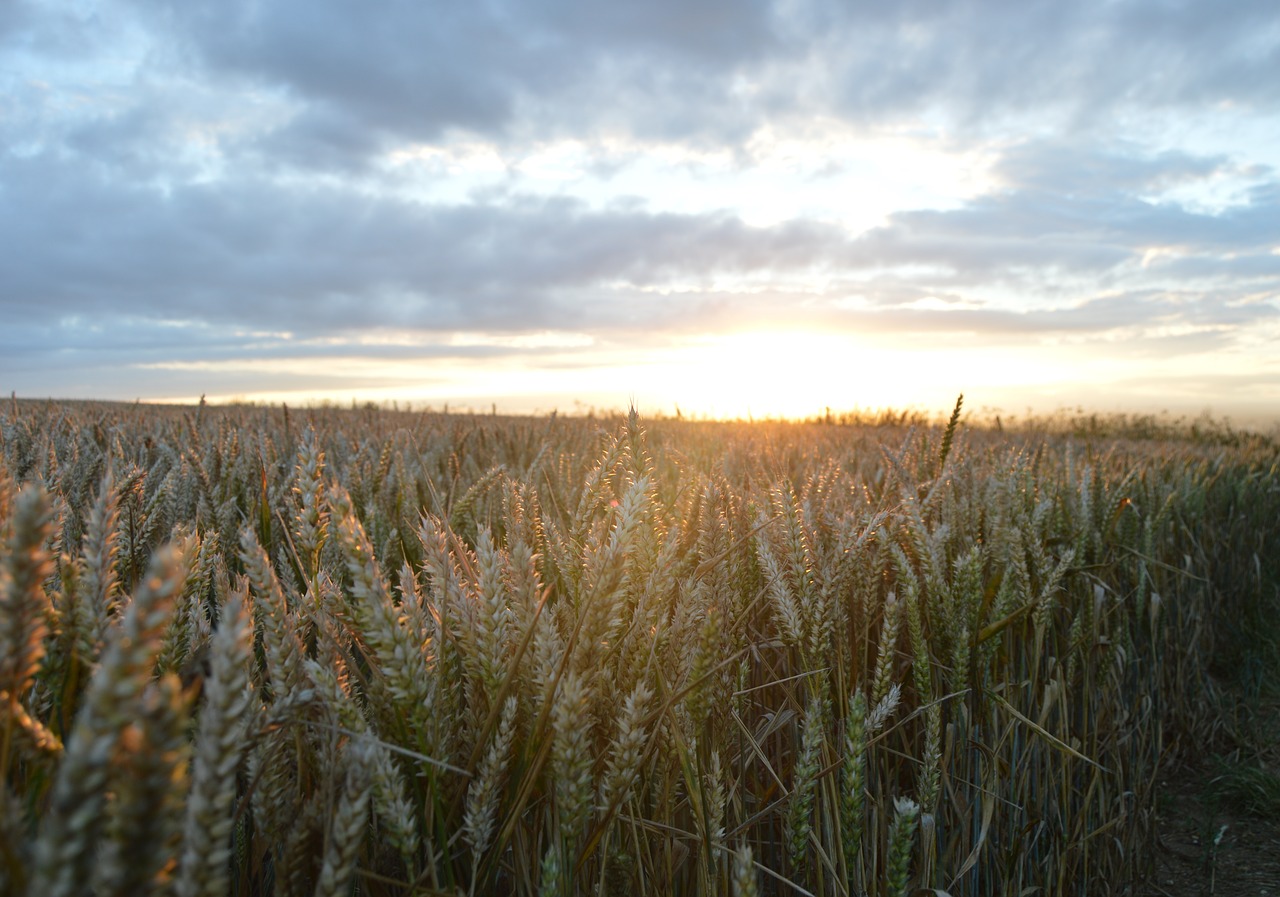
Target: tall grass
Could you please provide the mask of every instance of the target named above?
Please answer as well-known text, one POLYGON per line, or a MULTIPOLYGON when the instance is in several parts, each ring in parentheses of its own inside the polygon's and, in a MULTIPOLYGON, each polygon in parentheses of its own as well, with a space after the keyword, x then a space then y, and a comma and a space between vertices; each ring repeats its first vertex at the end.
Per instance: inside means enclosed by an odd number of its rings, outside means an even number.
POLYGON ((372 411, 141 407, 15 402, 0 419, 0 767, 0 892, 18 894, 379 894, 777 893, 856 894, 1122 893, 1149 871, 1156 775, 1169 760, 1221 737, 1215 672, 1234 622, 1274 613, 1280 491, 1274 442, 1164 430, 1157 439, 1070 427, 967 429, 957 409, 943 428, 910 417, 800 424, 506 418, 372 411))

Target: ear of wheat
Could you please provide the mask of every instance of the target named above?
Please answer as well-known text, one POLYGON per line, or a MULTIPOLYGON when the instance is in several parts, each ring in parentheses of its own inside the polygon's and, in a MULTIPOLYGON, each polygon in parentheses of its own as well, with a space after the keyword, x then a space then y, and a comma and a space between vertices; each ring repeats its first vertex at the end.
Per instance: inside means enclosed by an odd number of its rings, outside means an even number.
POLYGON ((1280 501, 1276 442, 1231 431, 1162 427, 1145 420, 1057 419, 984 429, 955 407, 949 418, 826 415, 821 422, 702 422, 601 418, 510 419, 451 414, 203 406, 191 409, 14 402, 0 418, 0 892, 18 897, 125 894, 216 895, 754 893, 860 894, 1118 893, 1136 886, 1148 869, 1158 774, 1170 760, 1226 736, 1214 719, 1230 693, 1190 690, 1277 613, 1280 501))

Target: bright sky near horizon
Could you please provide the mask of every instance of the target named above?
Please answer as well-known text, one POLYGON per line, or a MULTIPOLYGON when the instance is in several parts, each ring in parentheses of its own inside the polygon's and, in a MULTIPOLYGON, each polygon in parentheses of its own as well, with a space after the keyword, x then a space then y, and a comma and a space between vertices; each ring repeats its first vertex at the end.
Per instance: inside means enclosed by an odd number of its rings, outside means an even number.
POLYGON ((962 390, 970 408, 1210 411, 1243 422, 1280 420, 1280 4, 1245 0, 927 0, 449 0, 11 0, 0 6, 0 389, 23 396, 141 400, 388 401, 525 411, 585 406, 761 417, 891 405, 946 411, 962 390))

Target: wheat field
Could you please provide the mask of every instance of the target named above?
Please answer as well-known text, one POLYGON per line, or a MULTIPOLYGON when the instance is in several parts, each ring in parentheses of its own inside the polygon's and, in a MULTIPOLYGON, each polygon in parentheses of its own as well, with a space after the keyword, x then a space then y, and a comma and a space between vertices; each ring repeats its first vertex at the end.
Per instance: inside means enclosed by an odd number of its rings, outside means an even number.
POLYGON ((748 424, 637 418, 518 418, 378 410, 137 406, 12 400, 0 414, 0 893, 33 897, 136 895, 778 894, 845 895, 1126 894, 1150 872, 1158 771, 1213 740, 1222 715, 1214 672, 1233 627, 1274 607, 1280 542, 1280 458, 1275 441, 1216 428, 1080 419, 999 428, 907 415, 748 424))

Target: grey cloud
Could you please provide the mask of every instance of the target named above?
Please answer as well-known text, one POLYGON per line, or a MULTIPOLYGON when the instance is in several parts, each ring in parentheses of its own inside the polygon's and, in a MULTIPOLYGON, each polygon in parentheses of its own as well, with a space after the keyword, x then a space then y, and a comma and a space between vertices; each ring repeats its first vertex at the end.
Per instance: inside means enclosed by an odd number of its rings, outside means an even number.
POLYGON ((32 10, 28 4, 18 0, 0 6, 0 45, 11 45, 25 30, 32 17, 32 10))
POLYGON ((1077 142, 1039 140, 1026 142, 1006 150, 996 168, 996 173, 1016 189, 1076 196, 1109 196, 1117 193, 1132 194, 1149 193, 1185 183, 1204 180, 1220 172, 1233 170, 1236 166, 1225 156, 1204 157, 1175 150, 1146 153, 1139 147, 1120 141, 1104 144, 1085 144, 1077 142))
POLYGON ((1114 3, 1062 3, 1051 0, 938 4, 921 2, 849 5, 845 28, 832 30, 826 39, 822 83, 831 85, 835 104, 849 115, 907 117, 923 111, 944 109, 955 125, 988 129, 1009 114, 1054 115, 1067 126, 1076 128, 1110 120, 1117 111, 1206 106, 1228 100, 1272 107, 1280 95, 1280 43, 1275 30, 1277 12, 1270 2, 1170 3, 1148 0, 1114 3))
POLYGON ((1013 149, 996 169, 1006 182, 1004 190, 975 199, 959 209, 910 211, 893 214, 885 226, 872 230, 849 246, 848 259, 854 266, 927 266, 940 271, 930 282, 940 288, 979 283, 1022 283, 1045 279, 1046 273, 1062 278, 1087 277, 1094 283, 1122 277, 1151 248, 1174 248, 1183 251, 1183 261, 1157 263, 1224 267, 1226 252, 1250 256, 1254 268, 1265 274, 1265 257, 1280 241, 1280 198, 1274 179, 1252 189, 1246 202, 1215 214, 1190 210, 1178 204, 1144 199, 1143 194, 1208 178, 1226 165, 1222 159, 1202 159, 1172 152, 1153 155, 1082 148, 1072 144, 1034 142, 1013 149), (1060 186, 1052 172, 1062 171, 1060 186))
POLYGON ((77 157, 79 166, 95 169, 105 176, 131 182, 146 182, 154 180, 183 183, 193 179, 198 174, 192 161, 180 155, 185 143, 184 122, 173 111, 155 103, 141 103, 117 111, 105 112, 68 128, 64 138, 64 147, 77 157))
POLYGON ((97 40, 107 34, 116 35, 110 16, 103 18, 91 10, 77 10, 66 4, 35 3, 28 0, 9 0, 0 6, 0 46, 11 52, 30 53, 63 58, 71 58, 90 51, 97 40))
MULTIPOLYGON (((1140 199, 1151 188, 1212 176, 1225 162, 1174 154, 1143 156, 1123 146, 1104 153, 1046 142, 1019 146, 1004 160, 1002 189, 955 210, 898 212, 882 227, 852 239, 836 227, 803 220, 752 228, 731 213, 661 214, 630 203, 595 210, 575 201, 496 193, 471 204, 439 206, 386 197, 332 181, 306 187, 261 177, 251 169, 208 184, 140 184, 68 156, 0 157, 0 242, 18 263, 0 267, 0 311, 20 344, 85 355, 89 343, 126 345, 134 358, 243 358, 227 329, 295 332, 300 339, 399 329, 412 331, 572 329, 642 340, 757 322, 857 328, 886 333, 973 333, 995 340, 1064 334, 1092 335, 1157 324, 1235 329, 1275 317, 1280 284, 1272 248, 1280 242, 1280 193, 1272 180, 1257 185, 1246 203, 1213 215, 1140 199), (167 346, 162 321, 189 322, 212 329, 193 345, 167 346), (1027 297, 1023 310, 982 306, 992 285, 1014 286, 1027 297), (1080 188, 1055 193, 1048 172, 1075 159, 1080 173, 1067 179, 1080 188), (1147 246, 1181 246, 1182 256, 1138 265, 1147 246), (833 302, 862 295, 878 312, 833 311, 833 302), (928 296, 956 306, 943 312, 900 307, 928 296), (1193 276, 1180 290, 1154 288, 1150 279, 1193 276), (744 276, 761 280, 750 292, 716 287, 744 276), (828 288, 787 288, 788 280, 828 279, 828 288), (94 332, 122 319, 139 322, 132 330, 94 332)), ((344 351, 290 347, 277 342, 255 350, 274 358, 344 351)), ((17 372, 24 354, 20 348, 0 364, 0 374, 17 372)), ((160 125, 144 117, 136 121, 141 132, 160 125)))
MULTIPOLYGON (((123 400, 215 392, 226 395, 295 390, 311 392, 401 386, 424 388, 446 382, 431 372, 433 362, 495 362, 529 353, 512 345, 453 345, 433 341, 431 334, 393 333, 402 342, 365 344, 357 338, 369 335, 367 331, 352 332, 347 340, 302 341, 277 334, 248 334, 235 327, 194 323, 166 324, 144 318, 114 316, 105 320, 86 315, 52 324, 10 324, 0 335, 0 389, 28 396, 85 397, 123 400), (413 377, 382 375, 376 365, 401 361, 413 364, 413 377), (334 364, 354 359, 363 364, 335 371, 334 364)), ((570 347, 554 350, 567 361, 590 347, 570 347)))
POLYGON ((1260 253, 1256 252, 1223 256, 1200 256, 1154 259, 1149 266, 1152 273, 1186 280, 1197 279, 1234 280, 1239 283, 1258 281, 1280 283, 1280 255, 1273 252, 1260 253))
MULTIPOLYGON (((0 301, 11 321, 41 322, 76 316, 107 318, 114 314, 222 323, 238 321, 269 329, 325 333, 360 327, 397 326, 439 329, 493 328, 506 331, 561 326, 568 311, 560 295, 588 289, 607 302, 611 283, 655 284, 728 272, 801 269, 828 255, 841 238, 833 228, 799 222, 768 229, 752 228, 727 214, 678 215, 619 209, 594 212, 571 201, 520 201, 504 206, 427 206, 339 189, 291 189, 251 179, 229 185, 158 188, 119 184, 55 159, 10 160, 0 170, 7 189, 0 193, 0 238, 23 264, 0 270, 0 301)), ((592 302, 580 316, 591 319, 592 302)))
POLYGON ((958 133, 999 133, 1050 117, 1058 128, 1112 134, 1127 111, 1209 109, 1229 102, 1265 114, 1280 102, 1280 18, 1271 2, 1165 3, 1152 0, 1105 2, 883 2, 679 0, 609 3, 578 0, 354 4, 292 0, 263 4, 242 0, 154 1, 124 8, 151 30, 151 75, 215 78, 229 91, 278 90, 295 105, 292 120, 225 138, 227 154, 340 171, 356 170, 391 142, 435 141, 459 129, 506 141, 613 133, 734 147, 763 123, 781 127, 818 115, 832 115, 872 127, 941 114, 958 133))
MULTIPOLYGON (((1271 191, 1259 189, 1252 203, 1213 216, 1157 205, 1114 191, 1079 197, 1049 194, 1034 180, 952 211, 899 212, 886 225, 850 242, 832 226, 800 221, 757 229, 726 213, 662 214, 624 206, 595 211, 572 201, 511 197, 485 205, 429 206, 336 187, 292 188, 248 176, 230 183, 157 187, 116 182, 67 160, 10 158, 0 166, 0 234, 21 263, 0 273, 7 311, 19 320, 123 310, 215 321, 249 319, 274 329, 344 327, 357 320, 376 326, 494 327, 504 329, 554 326, 564 306, 560 296, 580 290, 606 298, 621 284, 645 288, 755 272, 797 273, 920 268, 901 277, 912 290, 963 296, 965 286, 1005 281, 1046 287, 1049 277, 1123 279, 1147 246, 1184 246, 1187 254, 1167 264, 1237 274, 1248 263, 1258 277, 1269 277, 1275 263, 1269 249, 1280 242, 1280 205, 1271 191), (1221 256, 1255 246, 1234 261, 1221 256)), ((889 293, 872 301, 909 301, 889 293)))
POLYGON ((267 172, 298 170, 323 170, 353 173, 366 170, 371 159, 389 145, 388 137, 372 129, 356 115, 344 107, 328 104, 313 104, 301 110, 289 124, 245 145, 230 147, 230 155, 238 163, 246 162, 267 172))
MULTIPOLYGON (((763 55, 774 46, 773 12, 766 3, 732 3, 725 0, 607 4, 579 2, 510 3, 407 3, 391 1, 371 4, 208 2, 164 4, 166 21, 194 64, 237 80, 288 90, 304 107, 294 122, 268 140, 266 148, 293 147, 303 161, 356 163, 344 151, 359 151, 388 138, 432 141, 454 128, 497 136, 510 133, 522 108, 551 119, 552 129, 570 108, 577 123, 586 108, 608 126, 615 112, 632 104, 658 130, 671 128, 643 98, 660 95, 662 107, 683 94, 683 109, 712 109, 704 101, 726 102, 726 80, 737 67, 763 55), (372 135, 368 142, 348 143, 350 132, 372 135), (638 102, 619 104, 620 95, 638 102)), ((692 115, 679 130, 697 126, 692 115)))
POLYGON ((222 395, 248 395, 261 392, 298 390, 312 393, 360 388, 407 386, 421 388, 435 385, 430 377, 418 376, 411 380, 381 376, 354 379, 349 375, 303 374, 265 370, 227 370, 221 371, 157 369, 133 366, 117 358, 101 363, 64 363, 54 370, 27 377, 7 375, 2 382, 5 389, 23 397, 81 398, 88 396, 98 399, 123 401, 201 395, 215 389, 222 395))
MULTIPOLYGON (((4 370, 10 373, 46 373, 51 358, 78 365, 154 365, 175 362, 309 361, 346 357, 373 357, 387 361, 418 361, 438 359, 471 360, 497 359, 523 352, 518 346, 500 344, 456 344, 437 342, 430 332, 384 331, 379 335, 396 337, 399 341, 363 342, 358 338, 371 335, 369 330, 353 332, 348 339, 334 337, 317 340, 300 340, 282 333, 251 333, 234 327, 188 322, 160 322, 143 318, 95 319, 83 316, 61 320, 56 324, 12 325, 0 340, 0 351, 5 359, 4 370)), ((570 355, 586 347, 568 346, 556 350, 570 355)))
POLYGON ((1184 324, 1231 327, 1280 317, 1280 309, 1265 305, 1226 307, 1217 297, 1192 294, 1188 296, 1152 291, 1142 291, 1095 298, 1066 308, 1020 312, 989 310, 956 310, 941 314, 898 312, 901 330, 913 329, 906 322, 914 318, 918 327, 925 330, 964 329, 983 334, 1029 335, 1102 333, 1129 328, 1158 328, 1163 325, 1184 324))
POLYGON ((812 329, 903 337, 909 335, 914 343, 951 344, 959 336, 977 345, 1026 345, 1030 341, 1049 339, 1096 341, 1104 338, 1122 338, 1127 351, 1164 356, 1204 350, 1234 342, 1240 328, 1258 323, 1280 321, 1280 308, 1264 303, 1230 305, 1221 295, 1190 292, 1183 294, 1149 290, 1097 296, 1056 308, 1016 309, 994 307, 931 309, 889 307, 862 309, 834 309, 817 304, 804 308, 769 307, 758 311, 766 323, 779 327, 800 326, 812 329))
MULTIPOLYGON (((1241 329, 1260 323, 1280 321, 1280 307, 1267 302, 1240 302, 1238 293, 1227 289, 1204 291, 1137 290, 1098 295, 1050 308, 1017 308, 971 305, 924 309, 888 304, 863 308, 833 307, 829 297, 799 295, 780 290, 745 293, 709 292, 692 297, 674 296, 659 300, 643 296, 614 304, 612 311, 593 315, 601 332, 631 332, 658 339, 690 333, 727 332, 741 327, 791 329, 872 334, 891 338, 909 336, 914 343, 949 344, 959 335, 976 345, 1025 345, 1030 341, 1067 338, 1079 341, 1123 338, 1125 346, 1147 355, 1187 353, 1235 342, 1241 329)), ((928 290, 872 281, 859 287, 869 297, 891 292, 897 300, 938 296, 928 290)))

